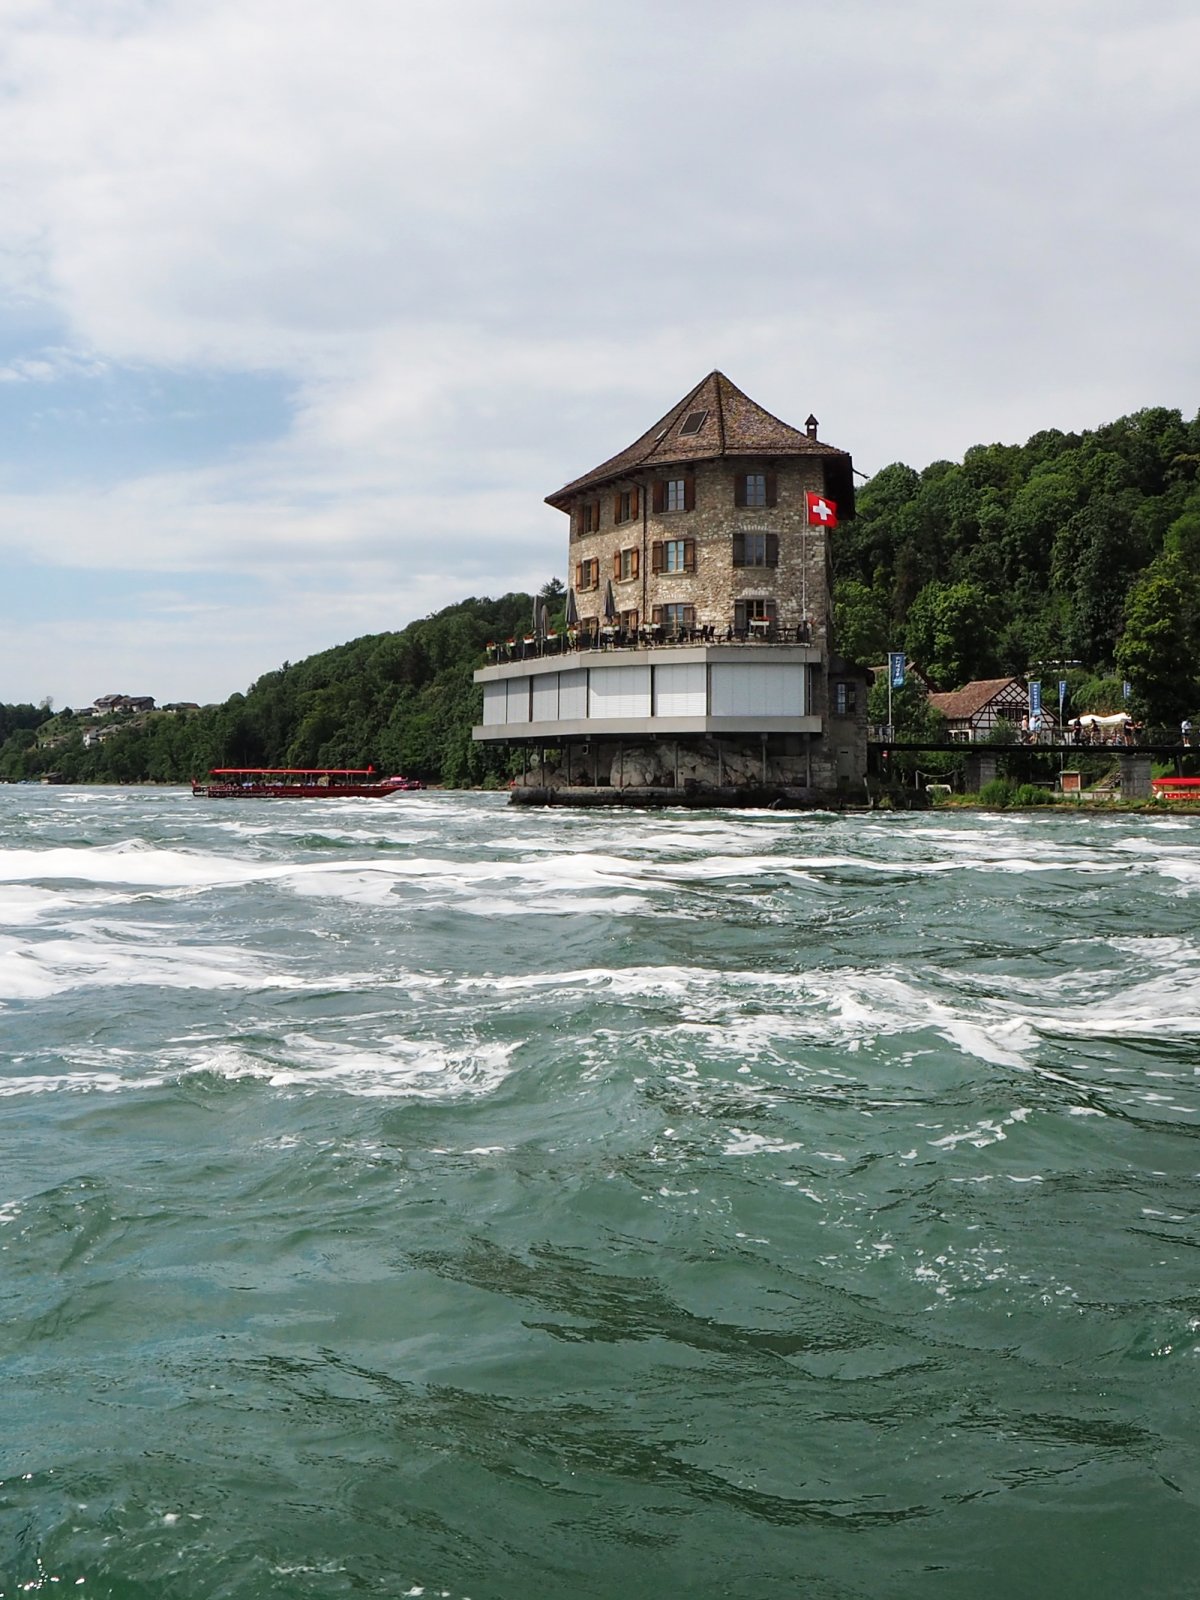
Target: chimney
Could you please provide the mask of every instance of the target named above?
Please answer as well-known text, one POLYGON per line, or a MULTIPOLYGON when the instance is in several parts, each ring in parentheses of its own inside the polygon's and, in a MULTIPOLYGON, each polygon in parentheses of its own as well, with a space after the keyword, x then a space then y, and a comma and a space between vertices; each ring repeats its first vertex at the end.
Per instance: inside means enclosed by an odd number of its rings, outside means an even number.
POLYGON ((818 419, 810 413, 805 423, 806 433, 809 439, 817 440, 818 419))

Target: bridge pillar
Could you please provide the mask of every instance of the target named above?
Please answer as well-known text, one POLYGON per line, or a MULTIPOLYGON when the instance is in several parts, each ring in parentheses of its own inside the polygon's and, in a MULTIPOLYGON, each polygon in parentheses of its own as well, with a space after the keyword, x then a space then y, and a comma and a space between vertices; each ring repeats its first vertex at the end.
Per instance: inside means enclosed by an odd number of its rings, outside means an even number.
POLYGON ((965 785, 968 792, 978 792, 997 776, 998 760, 994 752, 988 751, 972 750, 966 759, 965 772, 965 785))
POLYGON ((1151 794, 1151 780, 1152 762, 1149 754, 1122 754, 1119 759, 1121 794, 1123 799, 1148 799, 1151 794))

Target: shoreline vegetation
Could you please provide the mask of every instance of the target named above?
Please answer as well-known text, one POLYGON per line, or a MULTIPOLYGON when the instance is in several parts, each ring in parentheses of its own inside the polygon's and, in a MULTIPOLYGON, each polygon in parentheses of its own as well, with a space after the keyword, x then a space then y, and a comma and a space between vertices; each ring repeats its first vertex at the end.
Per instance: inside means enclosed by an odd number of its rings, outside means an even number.
MULTIPOLYGON (((1125 712, 1152 727, 1178 728, 1186 717, 1200 723, 1200 421, 1165 408, 1149 408, 1082 434, 1045 430, 1021 445, 977 445, 958 462, 938 460, 920 472, 897 462, 876 473, 858 493, 858 515, 839 528, 833 547, 835 641, 842 658, 869 666, 902 649, 912 670, 889 710, 898 739, 933 739, 943 725, 924 688, 949 691, 970 680, 1011 674, 1066 686, 1066 715, 1125 712)), ((534 596, 512 592, 498 599, 468 598, 396 631, 371 635, 282 666, 219 705, 96 714, 42 705, 0 705, 0 781, 58 778, 66 783, 185 783, 217 766, 374 767, 445 788, 503 789, 520 769, 520 756, 470 737, 482 717, 482 695, 472 676, 497 643, 528 633, 534 596)), ((916 790, 931 781, 962 785, 962 758, 952 752, 895 755, 891 777, 916 790)), ((565 589, 554 579, 541 589, 552 627, 563 627, 565 589)), ((1006 783, 1045 785, 1055 775, 1036 764, 1011 767, 1006 783)), ((877 682, 868 700, 871 721, 889 721, 886 683, 877 682)))

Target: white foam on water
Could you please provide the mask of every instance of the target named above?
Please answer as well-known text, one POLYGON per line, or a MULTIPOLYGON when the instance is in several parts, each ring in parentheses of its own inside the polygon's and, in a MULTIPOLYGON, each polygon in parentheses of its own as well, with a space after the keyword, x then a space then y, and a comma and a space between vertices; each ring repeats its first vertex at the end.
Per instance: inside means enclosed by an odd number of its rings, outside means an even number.
POLYGON ((1029 1108, 1020 1107, 1014 1109, 1008 1116, 996 1119, 981 1119, 973 1127, 956 1131, 928 1142, 934 1148, 952 1149, 964 1142, 980 1149, 1005 1140, 1007 1136, 1006 1130, 1027 1120, 1030 1114, 1029 1108))
POLYGON ((320 1040, 301 1034, 289 1035, 283 1043, 294 1058, 291 1065, 268 1064, 244 1056, 234 1065, 225 1061, 220 1050, 191 1064, 189 1072, 214 1071, 225 1077, 261 1077, 270 1087, 315 1091, 332 1089, 355 1096, 448 1099, 485 1096, 493 1092, 515 1069, 513 1057, 521 1046, 519 1042, 454 1045, 396 1037, 380 1039, 378 1047, 368 1048, 320 1040))
POLYGON ((114 1094, 132 1089, 161 1087, 166 1080, 163 1075, 125 1076, 117 1072, 70 1071, 56 1074, 0 1075, 0 1098, 19 1098, 43 1094, 114 1094))
POLYGON ((111 903, 112 896, 106 892, 93 890, 69 892, 41 888, 33 885, 15 884, 4 888, 0 893, 0 926, 13 927, 31 926, 62 915, 65 911, 81 907, 95 907, 111 903))
POLYGON ((212 1075, 229 1082, 256 1080, 271 1088, 313 1093, 333 1091, 368 1098, 460 1099, 482 1097, 494 1091, 515 1069, 513 1058, 521 1045, 516 1042, 453 1045, 394 1037, 370 1048, 334 1043, 299 1034, 289 1036, 279 1048, 290 1060, 269 1062, 233 1044, 164 1048, 154 1070, 102 1070, 85 1066, 60 1073, 0 1076, 0 1098, 43 1094, 106 1095, 167 1088, 192 1077, 212 1075))
MULTIPOLYGON (((601 914, 618 916, 646 914, 652 909, 652 903, 648 898, 625 894, 606 897, 583 897, 573 893, 569 900, 544 898, 532 895, 511 898, 472 896, 456 901, 455 908, 465 914, 483 918, 517 918, 527 916, 551 916, 601 914)), ((689 914, 678 907, 671 915, 683 918, 689 914)))
POLYGON ((174 944, 154 935, 115 939, 93 928, 78 931, 74 937, 19 942, 0 941, 0 1002, 40 999, 83 988, 141 985, 191 989, 305 988, 305 981, 279 972, 263 960, 242 949, 174 944))
POLYGON ((731 1127, 726 1141, 722 1148, 722 1153, 731 1156, 750 1156, 764 1154, 778 1154, 795 1152, 805 1148, 802 1143, 780 1139, 731 1127))

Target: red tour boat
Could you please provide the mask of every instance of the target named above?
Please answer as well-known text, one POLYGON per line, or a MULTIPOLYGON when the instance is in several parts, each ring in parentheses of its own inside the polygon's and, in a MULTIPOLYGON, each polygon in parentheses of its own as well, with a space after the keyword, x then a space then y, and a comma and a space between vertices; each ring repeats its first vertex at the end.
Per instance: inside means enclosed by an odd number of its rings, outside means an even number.
POLYGON ((212 768, 207 784, 192 780, 193 797, 225 799, 257 798, 312 799, 351 797, 388 797, 400 793, 422 790, 426 786, 419 780, 398 776, 379 778, 372 766, 365 769, 290 768, 212 768))

